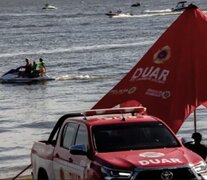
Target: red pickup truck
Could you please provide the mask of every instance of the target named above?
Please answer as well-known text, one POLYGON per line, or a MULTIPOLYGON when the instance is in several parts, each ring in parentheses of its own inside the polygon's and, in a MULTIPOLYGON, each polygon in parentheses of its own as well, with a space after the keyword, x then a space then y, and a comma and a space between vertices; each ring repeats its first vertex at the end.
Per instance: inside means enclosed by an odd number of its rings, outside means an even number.
POLYGON ((167 125, 158 118, 146 115, 144 107, 135 107, 133 108, 103 109, 99 110, 92 110, 81 113, 66 114, 60 118, 51 133, 48 140, 44 141, 35 142, 32 148, 31 154, 31 158, 33 179, 38 180, 52 180, 56 179, 81 180, 97 180, 101 179, 106 180, 133 180, 146 179, 161 180, 206 179, 207 166, 204 160, 198 155, 187 149, 169 128, 167 125))

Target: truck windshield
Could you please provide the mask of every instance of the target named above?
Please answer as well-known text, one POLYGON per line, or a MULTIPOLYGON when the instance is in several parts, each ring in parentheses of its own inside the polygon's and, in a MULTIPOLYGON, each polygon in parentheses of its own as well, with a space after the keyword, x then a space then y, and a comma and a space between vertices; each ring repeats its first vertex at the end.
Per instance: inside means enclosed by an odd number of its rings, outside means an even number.
POLYGON ((96 148, 98 152, 104 152, 123 151, 130 150, 151 149, 169 147, 176 147, 181 146, 177 139, 175 137, 162 123, 158 122, 145 122, 141 123, 136 123, 118 124, 108 125, 94 126, 92 130, 95 147, 96 148))

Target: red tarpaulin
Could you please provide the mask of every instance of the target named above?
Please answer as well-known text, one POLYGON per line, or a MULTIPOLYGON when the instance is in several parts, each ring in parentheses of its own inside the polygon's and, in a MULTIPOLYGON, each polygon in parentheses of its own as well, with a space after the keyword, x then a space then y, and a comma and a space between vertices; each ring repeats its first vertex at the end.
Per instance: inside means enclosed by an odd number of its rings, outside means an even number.
POLYGON ((183 122, 198 105, 204 104, 207 99, 207 20, 207 16, 198 8, 194 5, 190 5, 177 19, 163 34, 136 65, 132 68, 122 80, 99 101, 92 109, 107 108, 111 108, 122 104, 122 106, 134 106, 136 100, 137 101, 147 108, 148 114, 157 116, 168 124, 174 132, 177 132, 181 126, 183 122))

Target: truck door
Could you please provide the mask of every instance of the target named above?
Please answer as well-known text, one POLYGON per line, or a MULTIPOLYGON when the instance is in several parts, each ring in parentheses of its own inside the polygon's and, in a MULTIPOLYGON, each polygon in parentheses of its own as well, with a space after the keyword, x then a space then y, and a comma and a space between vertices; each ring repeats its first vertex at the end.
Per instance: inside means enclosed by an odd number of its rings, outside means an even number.
MULTIPOLYGON (((69 168, 73 173, 73 177, 71 177, 72 179, 79 180, 85 179, 87 177, 84 177, 86 167, 89 162, 89 160, 86 155, 74 155, 70 154, 71 163, 69 163, 69 168)), ((84 125, 80 125, 77 131, 77 134, 75 138, 74 145, 77 145, 84 144, 87 149, 88 147, 88 136, 87 127, 84 125)))
POLYGON ((69 169, 68 168, 68 164, 69 164, 71 160, 70 159, 69 148, 73 143, 74 145, 74 140, 78 126, 78 124, 69 122, 70 123, 66 123, 60 131, 60 133, 58 139, 57 144, 55 148, 53 160, 53 166, 55 177, 55 179, 60 179, 62 180, 67 179, 71 179, 71 173, 69 169))

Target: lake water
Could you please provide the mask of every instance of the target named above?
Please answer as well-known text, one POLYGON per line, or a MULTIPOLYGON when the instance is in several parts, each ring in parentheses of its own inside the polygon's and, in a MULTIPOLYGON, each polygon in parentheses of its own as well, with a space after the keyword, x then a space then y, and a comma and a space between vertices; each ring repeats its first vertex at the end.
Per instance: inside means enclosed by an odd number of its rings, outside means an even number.
MULTIPOLYGON (((41 56, 45 61, 49 75, 56 78, 56 80, 37 84, 0 84, 0 178, 11 177, 15 175, 30 163, 30 152, 33 142, 39 140, 47 139, 56 121, 63 115, 67 113, 89 109, 123 77, 139 60, 166 29, 180 15, 176 13, 169 13, 171 8, 179 1, 163 0, 156 1, 150 0, 146 1, 142 0, 140 7, 132 8, 129 6, 137 1, 129 0, 75 0, 71 1, 67 0, 50 1, 51 5, 57 6, 57 10, 43 10, 44 0, 0 0, 0 74, 24 64, 24 59, 29 58, 33 60, 38 60, 41 56), (124 12, 130 12, 135 15, 116 18, 109 18, 104 14, 110 10, 115 11, 120 9, 124 12)), ((206 123, 207 111, 203 108, 199 108, 197 112, 198 125, 198 130, 202 132, 206 138, 206 123)), ((184 124, 178 134, 189 137, 193 130, 192 115, 184 124)), ((203 10, 207 10, 207 2, 201 0, 197 0, 195 4, 203 10)))

